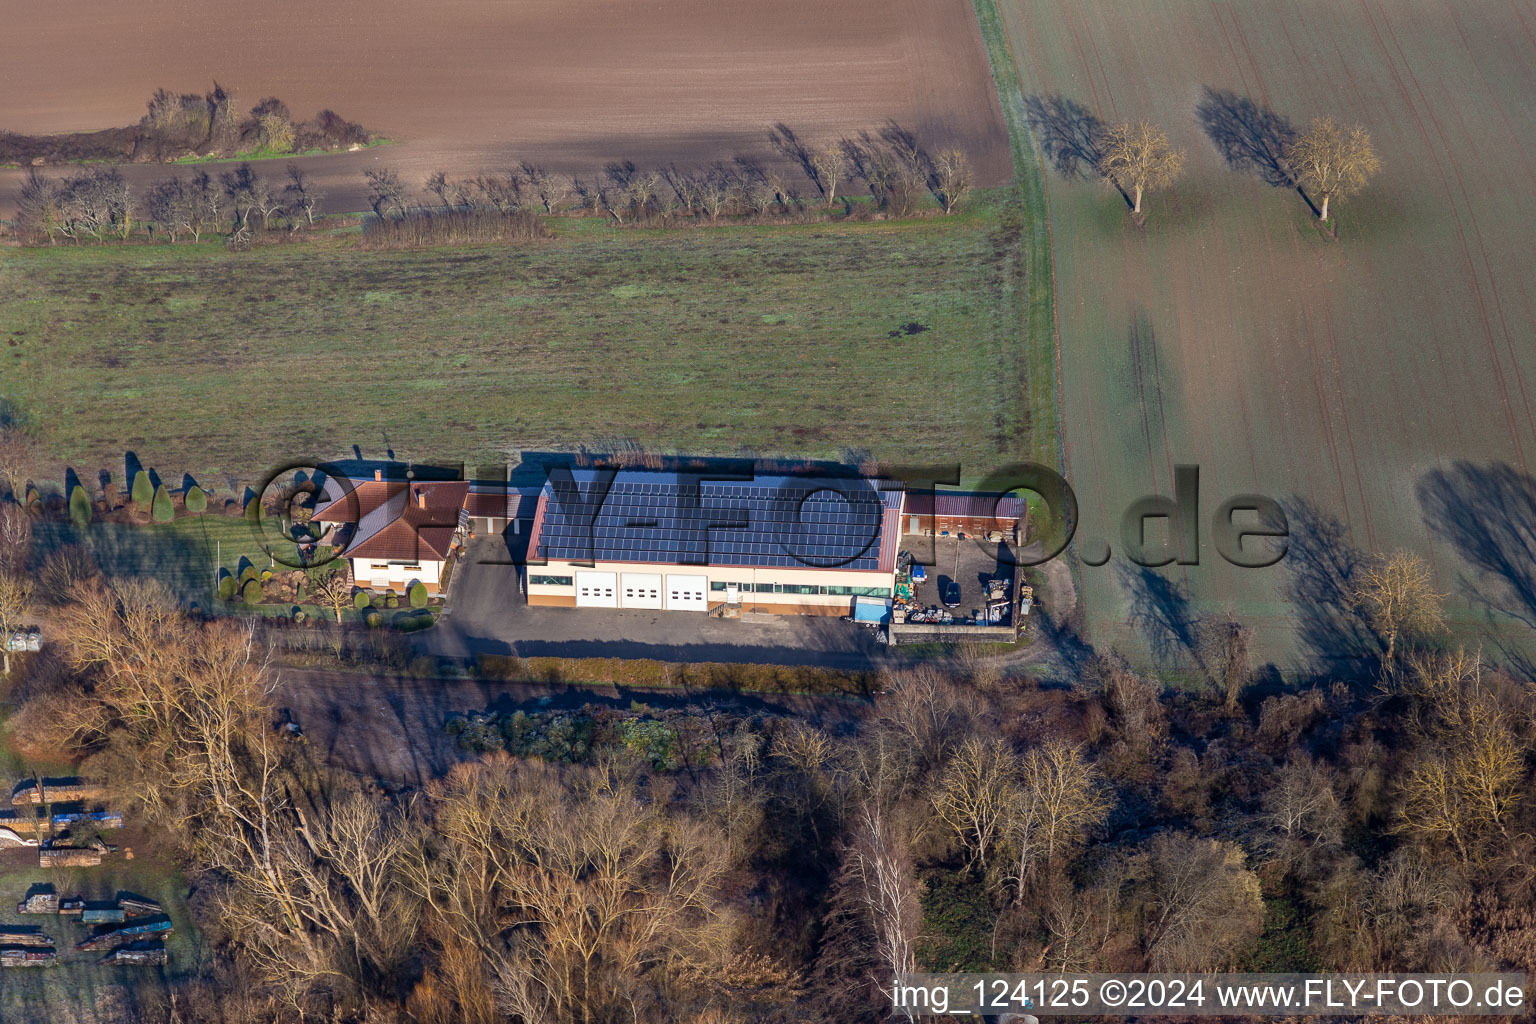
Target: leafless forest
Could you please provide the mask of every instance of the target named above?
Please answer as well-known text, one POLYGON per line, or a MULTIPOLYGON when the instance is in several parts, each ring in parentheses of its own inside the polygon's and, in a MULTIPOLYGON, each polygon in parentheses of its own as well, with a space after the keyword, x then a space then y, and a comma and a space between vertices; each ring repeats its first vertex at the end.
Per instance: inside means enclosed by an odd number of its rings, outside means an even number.
MULTIPOLYGON (((507 711, 452 720, 464 761, 420 792, 390 792, 340 771, 273 727, 275 665, 257 627, 191 619, 152 584, 104 581, 67 550, 34 573, 57 619, 57 653, 28 663, 13 729, 30 743, 69 752, 171 838, 195 891, 193 912, 217 954, 206 976, 178 986, 142 1019, 193 1021, 870 1021, 883 1019, 881 986, 894 970, 1531 969, 1536 952, 1529 756, 1536 725, 1532 689, 1449 645, 1423 562, 1403 554, 1363 567, 1349 597, 1353 624, 1379 651, 1374 676, 1284 691, 1252 670, 1247 629, 1227 620, 1196 637, 1204 681, 1173 693, 1111 654, 1083 650, 1070 686, 1047 689, 997 667, 982 650, 888 677, 855 726, 824 730, 795 718, 714 710, 666 715, 596 709, 507 711)), ((0 576, 0 610, 27 578, 10 558, 0 576)), ((25 541, 26 521, 6 514, 7 553, 25 541)), ((337 638, 366 657, 368 632, 337 638)))

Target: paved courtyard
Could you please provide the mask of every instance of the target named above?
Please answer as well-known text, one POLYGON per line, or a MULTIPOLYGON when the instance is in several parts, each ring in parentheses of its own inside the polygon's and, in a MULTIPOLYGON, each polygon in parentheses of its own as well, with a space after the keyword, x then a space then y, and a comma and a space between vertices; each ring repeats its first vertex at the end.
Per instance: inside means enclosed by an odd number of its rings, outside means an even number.
POLYGON ((641 610, 529 607, 519 587, 520 566, 509 564, 513 556, 501 538, 476 537, 453 571, 447 613, 436 627, 419 635, 422 651, 431 655, 468 659, 480 654, 515 654, 521 656, 648 658, 671 661, 707 661, 818 665, 842 668, 876 668, 897 663, 890 647, 877 643, 875 629, 845 623, 833 616, 786 616, 746 613, 739 619, 719 619, 695 613, 641 610))

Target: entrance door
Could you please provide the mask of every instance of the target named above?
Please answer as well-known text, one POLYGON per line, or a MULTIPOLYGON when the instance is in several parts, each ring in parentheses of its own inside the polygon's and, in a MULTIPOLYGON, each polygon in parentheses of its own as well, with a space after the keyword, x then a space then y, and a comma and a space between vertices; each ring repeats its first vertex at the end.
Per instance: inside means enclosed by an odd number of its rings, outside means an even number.
POLYGON ((575 574, 576 602, 577 607, 601 607, 614 608, 618 607, 616 572, 577 571, 575 574))
POLYGON ((622 581, 621 608, 659 609, 663 608, 662 593, 662 578, 660 574, 623 573, 622 581))
POLYGON ((668 610, 708 611, 707 595, 708 587, 707 577, 702 575, 685 575, 669 574, 666 578, 666 606, 668 610))

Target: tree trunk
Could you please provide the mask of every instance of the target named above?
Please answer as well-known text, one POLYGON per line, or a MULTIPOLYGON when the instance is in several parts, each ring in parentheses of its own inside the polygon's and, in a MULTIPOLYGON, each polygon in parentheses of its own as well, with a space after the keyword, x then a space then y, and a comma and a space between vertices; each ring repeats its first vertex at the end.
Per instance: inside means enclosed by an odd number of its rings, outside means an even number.
POLYGON ((1141 186, 1135 186, 1135 195, 1133 209, 1133 213, 1138 214, 1142 213, 1140 209, 1143 191, 1141 186))
POLYGON ((1319 215, 1319 220, 1326 222, 1328 218, 1328 209, 1330 197, 1325 193, 1322 198, 1322 203, 1319 215))

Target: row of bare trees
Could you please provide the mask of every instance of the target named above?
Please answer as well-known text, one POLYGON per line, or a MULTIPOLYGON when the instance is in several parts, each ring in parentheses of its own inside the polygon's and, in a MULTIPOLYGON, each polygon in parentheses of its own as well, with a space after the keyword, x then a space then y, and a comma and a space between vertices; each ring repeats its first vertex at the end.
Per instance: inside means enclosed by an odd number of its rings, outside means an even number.
POLYGON ((421 203, 393 168, 365 170, 369 207, 379 217, 401 219, 427 211, 509 214, 531 210, 542 214, 583 213, 627 223, 680 218, 716 220, 722 217, 765 217, 839 205, 851 213, 851 189, 863 187, 873 208, 892 216, 910 216, 928 194, 945 214, 951 214, 973 190, 973 176, 966 154, 954 148, 932 153, 909 131, 893 122, 877 133, 867 132, 820 149, 807 148, 787 125, 777 125, 769 135, 775 150, 801 172, 804 181, 796 181, 779 168, 744 157, 699 168, 640 169, 631 161, 612 162, 594 174, 567 176, 527 161, 503 171, 453 180, 444 170, 432 173, 423 184, 427 202, 421 203))
POLYGON ((90 168, 60 179, 32 170, 23 184, 19 199, 18 227, 23 237, 55 245, 59 240, 102 243, 111 238, 126 241, 137 226, 158 227, 172 244, 185 235, 199 241, 204 233, 228 234, 237 239, 247 238, 258 222, 262 230, 271 230, 283 221, 291 233, 315 222, 324 196, 298 164, 287 165, 285 182, 277 184, 246 163, 215 177, 201 170, 184 179, 178 175, 154 183, 138 199, 117 168, 90 168))
MULTIPOLYGON (((1209 90, 1197 112, 1208 136, 1235 169, 1257 171, 1267 182, 1297 189, 1323 223, 1329 221, 1330 202, 1358 193, 1381 167, 1367 130, 1361 125, 1345 125, 1331 116, 1317 117, 1300 133, 1273 112, 1235 95, 1209 90)), ((1185 154, 1171 145, 1163 128, 1145 120, 1106 125, 1080 104, 1061 96, 1030 96, 1027 102, 1029 118, 1043 152, 1068 177, 1095 175, 1121 193, 1136 220, 1142 220, 1144 195, 1170 187, 1183 171, 1185 154)))

